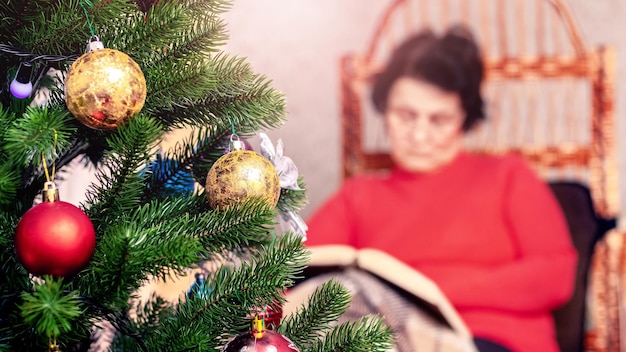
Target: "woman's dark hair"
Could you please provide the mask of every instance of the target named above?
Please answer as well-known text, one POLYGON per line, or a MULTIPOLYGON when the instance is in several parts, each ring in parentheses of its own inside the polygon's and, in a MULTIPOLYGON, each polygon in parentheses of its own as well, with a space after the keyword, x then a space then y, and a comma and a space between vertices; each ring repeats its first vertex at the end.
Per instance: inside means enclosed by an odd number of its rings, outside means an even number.
POLYGON ((444 35, 438 37, 431 31, 420 32, 410 37, 397 47, 391 56, 386 68, 375 78, 372 94, 372 101, 376 109, 380 112, 385 112, 389 92, 396 80, 402 77, 415 78, 435 85, 446 91, 458 93, 461 99, 463 108, 466 114, 463 126, 464 131, 470 130, 476 122, 484 118, 483 101, 481 94, 481 84, 483 77, 483 64, 479 49, 470 31, 461 25, 450 28, 444 35))

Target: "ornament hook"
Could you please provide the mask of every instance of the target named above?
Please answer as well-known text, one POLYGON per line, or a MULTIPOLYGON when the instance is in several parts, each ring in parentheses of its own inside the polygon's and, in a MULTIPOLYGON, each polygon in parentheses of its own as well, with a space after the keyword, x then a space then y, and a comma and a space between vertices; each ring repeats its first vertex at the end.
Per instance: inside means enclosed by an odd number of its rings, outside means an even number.
POLYGON ((88 42, 86 52, 88 52, 96 50, 103 49, 104 47, 103 43, 102 43, 97 35, 92 35, 88 42))
POLYGON ((231 118, 230 120, 231 126, 231 131, 229 147, 229 152, 235 150, 245 150, 246 148, 245 143, 241 141, 240 140, 238 135, 236 134, 234 122, 231 118))
POLYGON ((245 143, 239 139, 239 136, 235 134, 231 134, 230 139, 229 147, 229 151, 240 150, 245 150, 246 148, 245 143))

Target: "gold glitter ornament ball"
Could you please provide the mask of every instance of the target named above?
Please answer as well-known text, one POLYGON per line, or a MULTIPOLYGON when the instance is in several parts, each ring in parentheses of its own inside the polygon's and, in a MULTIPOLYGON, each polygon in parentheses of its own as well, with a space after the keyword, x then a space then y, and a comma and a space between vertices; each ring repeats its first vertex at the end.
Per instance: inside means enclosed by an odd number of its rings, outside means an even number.
POLYGON ((278 174, 273 164, 267 159, 254 151, 246 150, 234 150, 222 156, 214 163, 207 176, 206 183, 206 191, 210 206, 215 209, 224 209, 231 205, 239 203, 252 198, 264 198, 271 206, 276 206, 280 195, 280 182, 278 174))
POLYGON ((146 80, 140 68, 134 60, 124 53, 113 49, 104 48, 90 51, 79 57, 71 66, 67 74, 64 87, 66 104, 70 112, 83 124, 94 129, 105 130, 114 129, 138 113, 143 107, 146 97, 146 80))

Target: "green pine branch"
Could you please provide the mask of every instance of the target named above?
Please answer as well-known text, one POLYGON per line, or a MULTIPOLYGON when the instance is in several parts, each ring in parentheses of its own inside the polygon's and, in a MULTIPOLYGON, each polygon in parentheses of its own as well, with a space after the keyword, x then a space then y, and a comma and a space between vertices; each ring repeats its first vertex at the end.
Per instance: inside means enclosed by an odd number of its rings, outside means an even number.
POLYGON ((210 125, 199 128, 190 130, 190 134, 181 140, 177 142, 171 150, 163 152, 161 159, 163 162, 154 163, 157 170, 154 174, 161 173, 163 177, 155 175, 151 178, 149 194, 160 194, 167 187, 166 183, 179 173, 188 173, 198 183, 203 187, 206 182, 206 177, 210 169, 216 160, 224 154, 226 145, 224 137, 227 133, 225 129, 220 130, 220 126, 210 125), (175 160, 179 163, 165 163, 166 160, 175 160))
POLYGON ((36 283, 34 292, 30 293, 26 292, 22 293, 22 302, 19 306, 24 322, 33 326, 40 335, 50 338, 56 338, 62 334, 71 331, 71 322, 78 318, 82 314, 78 297, 78 292, 74 291, 66 294, 62 293, 62 280, 49 277, 45 277, 43 283, 36 283))
POLYGON ((17 260, 14 254, 13 242, 14 238, 14 230, 19 220, 17 216, 7 213, 0 213, 0 269, 2 273, 0 276, 0 337, 4 336, 2 330, 9 324, 4 317, 9 316, 13 306, 18 302, 19 294, 24 291, 30 289, 31 284, 27 271, 18 265, 17 260))
POLYGON ((297 212, 303 209, 308 203, 308 199, 306 195, 306 186, 303 177, 299 176, 298 179, 298 185, 301 190, 282 189, 277 206, 278 209, 285 212, 290 211, 295 211, 297 212))
POLYGON ((153 198, 164 198, 174 197, 180 195, 190 194, 194 189, 195 180, 189 171, 190 167, 188 161, 183 158, 177 158, 167 157, 162 154, 157 154, 154 160, 144 167, 147 178, 145 182, 144 191, 142 198, 147 201, 153 198))
POLYGON ((138 114, 126 124, 116 129, 107 139, 108 144, 111 150, 105 154, 105 158, 96 175, 97 183, 92 185, 86 201, 88 209, 87 213, 94 224, 98 233, 102 231, 101 227, 116 223, 118 215, 127 213, 140 205, 141 194, 144 188, 144 176, 139 175, 138 171, 149 161, 156 151, 155 146, 162 134, 162 129, 159 123, 143 114, 138 114))
POLYGON ((298 346, 304 347, 309 345, 321 337, 330 330, 339 317, 347 311, 350 303, 350 292, 338 282, 334 280, 330 280, 317 288, 309 299, 306 305, 302 305, 296 312, 284 318, 277 332, 285 334, 298 346))
POLYGON ((355 321, 350 321, 342 323, 326 335, 324 339, 313 344, 309 347, 302 350, 305 352, 339 352, 343 351, 358 352, 387 351, 393 347, 393 333, 389 327, 385 325, 381 317, 375 316, 366 316, 355 321))
POLYGON ((53 177, 53 167, 59 155, 63 155, 69 148, 74 130, 67 122, 72 118, 67 111, 59 106, 44 106, 40 107, 27 108, 22 116, 2 114, 7 117, 7 122, 3 122, 0 138, 0 187, 3 191, 0 195, 0 204, 4 204, 3 210, 20 215, 29 208, 35 197, 39 194, 42 184, 48 180, 47 176, 53 177), (17 178, 19 174, 29 173, 30 177, 17 178))
POLYGON ((194 201, 184 197, 153 201, 134 210, 127 216, 120 218, 118 224, 108 226, 105 233, 99 240, 97 248, 89 266, 74 281, 77 289, 82 292, 89 291, 90 297, 106 306, 127 309, 127 302, 134 292, 151 277, 165 279, 170 275, 180 275, 200 261, 212 257, 219 257, 229 252, 259 248, 270 241, 270 232, 267 226, 275 215, 274 211, 261 201, 254 201, 236 206, 222 212, 210 211, 202 213, 193 213, 201 207, 189 205, 201 203, 201 197, 197 196, 194 201))
MULTIPOLYGON (((223 1, 217 1, 195 0, 197 1, 158 2, 151 8, 149 14, 142 14, 139 18, 131 17, 133 24, 121 26, 125 28, 129 27, 133 29, 129 34, 121 36, 117 33, 105 34, 105 37, 111 37, 110 46, 135 55, 138 61, 145 64, 171 60, 184 62, 204 57, 207 53, 216 52, 224 44, 227 38, 225 24, 219 15, 230 8, 230 3, 223 1)), ((120 27, 108 25, 104 29, 120 27)))
MULTIPOLYGON (((205 297, 193 296, 175 306, 172 315, 160 314, 158 326, 153 324, 155 316, 145 321, 152 326, 147 330, 138 320, 133 323, 137 328, 137 333, 141 335, 146 351, 156 350, 161 351, 213 350, 223 344, 227 338, 244 331, 250 326, 251 312, 283 299, 281 292, 293 284, 293 280, 298 276, 307 260, 306 250, 298 238, 288 237, 276 238, 272 245, 265 246, 250 260, 240 261, 235 264, 228 261, 217 271, 207 278, 207 282, 211 289, 205 297)), ((130 339, 123 339, 127 345, 133 341, 130 339)))
POLYGON ((152 293, 149 298, 142 302, 138 300, 133 310, 135 314, 133 319, 127 319, 121 324, 115 324, 115 327, 120 333, 114 335, 109 351, 149 351, 142 337, 149 335, 153 330, 159 326, 160 322, 165 320, 169 316, 174 315, 173 306, 154 293, 152 293))
MULTIPOLYGON (((22 60, 34 59, 36 83, 48 92, 43 105, 35 106, 32 99, 15 99, 4 89, 0 93, 0 268, 0 351, 23 351, 44 350, 55 336, 62 350, 86 351, 96 337, 99 326, 109 324, 116 330, 112 351, 161 351, 216 350, 232 337, 249 329, 252 310, 283 302, 283 292, 299 279, 309 256, 300 239, 290 232, 277 237, 273 232, 279 212, 298 211, 307 203, 302 176, 297 180, 302 190, 283 190, 276 208, 256 198, 220 211, 210 209, 203 186, 210 167, 222 155, 230 133, 246 139, 261 130, 279 127, 285 120, 285 96, 273 88, 270 79, 253 71, 245 59, 220 52, 220 47, 227 40, 226 25, 220 17, 232 4, 225 0, 173 0, 148 3, 129 0, 83 0, 49 1, 14 0, 0 3, 3 24, 0 28, 0 75, 11 81, 22 60), (86 190, 86 199, 82 205, 96 228, 97 246, 91 262, 76 275, 62 279, 32 278, 18 262, 13 247, 14 230, 22 214, 32 206, 53 164, 57 180, 63 178, 67 167, 74 159, 96 166, 96 182, 86 190), (147 99, 141 113, 113 131, 94 130, 73 119, 64 105, 63 78, 72 61, 83 54, 92 33, 100 37, 106 47, 125 52, 139 64, 147 80, 147 99), (206 278, 211 290, 205 297, 193 296, 172 305, 154 294, 147 302, 138 303, 137 291, 151 278, 166 279, 208 261, 223 266, 206 278), (180 128, 188 129, 193 133, 166 153, 159 150, 157 144, 165 132, 180 128), (53 67, 57 76, 39 77, 53 67), (191 191, 187 175, 197 182, 191 191)), ((349 293, 334 281, 322 286, 298 313, 285 319, 279 330, 300 344, 303 351, 381 351, 390 347, 390 333, 377 316, 335 326, 334 321, 343 313, 349 301, 349 293)))
MULTIPOLYGON (((194 232, 199 233, 202 244, 209 252, 220 253, 225 249, 233 250, 238 247, 247 248, 254 248, 261 244, 266 243, 271 232, 271 228, 274 224, 275 212, 263 199, 251 199, 245 202, 231 206, 224 210, 220 211, 212 211, 206 215, 205 222, 194 232)), ((200 196, 204 197, 204 193, 200 196)))
POLYGON ((187 125, 195 127, 210 125, 234 126, 236 133, 244 135, 258 130, 275 128, 284 122, 285 108, 285 100, 281 93, 272 88, 266 77, 254 73, 245 59, 218 54, 209 61, 186 65, 183 70, 179 63, 162 63, 167 67, 158 67, 154 70, 146 70, 145 75, 152 85, 149 90, 154 93, 147 97, 145 110, 169 125, 187 125))
POLYGON ((42 106, 44 107, 28 108, 24 114, 13 121, 3 134, 3 154, 8 157, 7 162, 22 168, 27 166, 42 167, 42 155, 51 166, 53 160, 68 150, 71 143, 70 139, 74 131, 68 123, 73 118, 66 109, 59 106, 52 107, 42 106))
MULTIPOLYGON (((33 346, 46 346, 62 335, 65 343, 76 343, 90 333, 91 322, 84 316, 84 307, 77 291, 67 291, 61 279, 55 279, 51 277, 45 277, 31 283, 21 291, 20 295, 16 297, 3 296, 0 323, 0 335, 9 347, 6 351, 31 351, 33 346)), ((3 350, 0 343, 0 352, 3 350)))

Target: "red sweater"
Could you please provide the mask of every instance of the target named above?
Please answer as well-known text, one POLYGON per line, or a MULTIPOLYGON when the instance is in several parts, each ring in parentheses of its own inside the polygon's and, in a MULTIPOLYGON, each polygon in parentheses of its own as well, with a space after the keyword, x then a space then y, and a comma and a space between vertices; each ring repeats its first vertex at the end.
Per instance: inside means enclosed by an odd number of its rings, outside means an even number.
POLYGON ((307 245, 334 244, 347 244, 360 248, 376 248, 391 254, 434 280, 452 303, 475 336, 489 339, 520 352, 558 352, 551 310, 567 301, 573 291, 576 256, 563 215, 550 190, 518 156, 493 157, 461 153, 452 163, 433 173, 416 174, 396 169, 386 176, 364 176, 352 178, 314 214, 308 223, 307 245))

